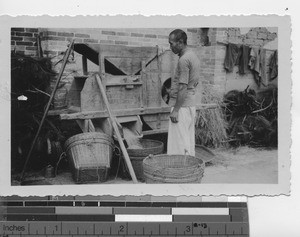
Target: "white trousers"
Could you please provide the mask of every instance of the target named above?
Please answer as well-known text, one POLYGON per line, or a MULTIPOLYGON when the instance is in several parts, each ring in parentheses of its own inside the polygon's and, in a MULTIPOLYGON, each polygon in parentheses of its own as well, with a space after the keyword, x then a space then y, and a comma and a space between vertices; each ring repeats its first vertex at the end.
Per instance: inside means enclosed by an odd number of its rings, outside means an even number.
POLYGON ((167 151, 167 155, 182 155, 186 154, 188 155, 195 156, 195 121, 196 111, 195 107, 183 107, 179 109, 178 116, 178 123, 173 123, 170 119, 169 122, 168 136, 167 151))

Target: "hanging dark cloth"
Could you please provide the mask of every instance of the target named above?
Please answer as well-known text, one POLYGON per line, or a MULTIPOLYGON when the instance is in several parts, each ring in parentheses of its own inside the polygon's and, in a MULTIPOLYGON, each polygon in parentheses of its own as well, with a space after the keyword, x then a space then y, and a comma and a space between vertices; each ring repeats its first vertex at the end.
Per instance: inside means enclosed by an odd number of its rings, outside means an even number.
POLYGON ((234 65, 236 65, 239 54, 239 46, 235 44, 228 43, 226 48, 226 52, 224 64, 225 69, 229 72, 232 72, 233 70, 234 65))
POLYGON ((266 71, 267 67, 266 60, 266 49, 261 49, 260 52, 260 74, 261 80, 260 80, 262 85, 267 86, 268 86, 268 79, 266 75, 267 75, 266 71))
POLYGON ((278 75, 278 51, 276 50, 272 55, 270 59, 269 69, 270 75, 270 80, 274 80, 278 75))
POLYGON ((260 71, 259 62, 259 48, 255 47, 252 47, 250 53, 249 66, 253 73, 254 79, 257 84, 260 85, 260 79, 259 75, 260 71))
POLYGON ((250 55, 249 66, 252 71, 254 78, 255 81, 259 87, 262 85, 266 86, 268 85, 268 81, 266 75, 266 49, 262 49, 258 47, 252 47, 250 53, 250 55))
POLYGON ((238 56, 239 72, 241 74, 245 74, 249 68, 248 64, 249 62, 250 51, 250 47, 245 45, 241 45, 240 49, 239 58, 238 56))

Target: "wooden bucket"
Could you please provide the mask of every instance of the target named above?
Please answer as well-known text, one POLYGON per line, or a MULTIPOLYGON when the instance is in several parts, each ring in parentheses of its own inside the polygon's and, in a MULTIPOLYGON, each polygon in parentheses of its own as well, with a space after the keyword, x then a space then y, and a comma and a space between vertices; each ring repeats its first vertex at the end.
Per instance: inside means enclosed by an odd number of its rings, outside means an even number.
POLYGON ((94 132, 89 133, 84 133, 78 134, 68 139, 65 144, 65 150, 71 163, 73 177, 76 183, 88 183, 95 182, 99 183, 107 180, 111 162, 113 151, 113 139, 104 133, 94 132))
POLYGON ((140 181, 144 182, 143 165, 143 161, 148 155, 152 154, 153 155, 160 154, 164 151, 164 146, 163 142, 149 139, 139 139, 139 141, 142 147, 140 148, 128 148, 127 150, 134 170, 137 178, 140 181))
POLYGON ((200 183, 204 173, 205 163, 200 159, 192 156, 184 155, 164 155, 149 156, 143 160, 143 170, 146 183, 200 183))

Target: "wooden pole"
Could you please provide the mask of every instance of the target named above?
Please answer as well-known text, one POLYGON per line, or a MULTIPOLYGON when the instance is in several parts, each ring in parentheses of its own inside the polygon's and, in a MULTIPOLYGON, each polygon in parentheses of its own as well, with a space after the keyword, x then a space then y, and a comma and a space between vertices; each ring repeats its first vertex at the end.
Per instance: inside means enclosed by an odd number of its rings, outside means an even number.
POLYGON ((72 47, 73 49, 74 39, 69 46, 64 56, 63 63, 61 68, 57 79, 53 90, 52 92, 46 108, 45 110, 41 121, 37 132, 32 143, 28 154, 25 161, 23 169, 21 174, 20 181, 22 182, 24 178, 24 176, 28 162, 31 156, 33 149, 35 145, 40 132, 46 117, 50 107, 52 101, 54 97, 60 81, 64 70, 67 63, 68 58, 71 52, 72 47))
POLYGON ((123 154, 132 179, 134 183, 138 183, 136 176, 131 163, 130 159, 123 141, 121 135, 117 126, 116 120, 114 116, 111 111, 110 107, 106 94, 104 87, 98 74, 96 74, 96 79, 99 86, 100 90, 102 96, 108 112, 111 122, 112 125, 115 132, 123 154))

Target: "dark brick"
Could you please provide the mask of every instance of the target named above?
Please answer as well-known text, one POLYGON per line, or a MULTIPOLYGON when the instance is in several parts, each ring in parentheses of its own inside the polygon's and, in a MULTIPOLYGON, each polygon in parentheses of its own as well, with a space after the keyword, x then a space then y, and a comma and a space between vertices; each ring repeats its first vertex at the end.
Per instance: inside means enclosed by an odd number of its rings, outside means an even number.
POLYGON ((43 35, 48 36, 46 35, 51 36, 57 36, 57 32, 51 31, 47 31, 43 33, 45 34, 43 35))
POLYGON ((15 41, 11 41, 11 45, 15 45, 16 42, 15 41))
POLYGON ((55 51, 48 50, 44 50, 44 54, 49 55, 57 55, 57 52, 55 51))
POLYGON ((102 31, 102 34, 109 35, 116 35, 116 32, 112 31, 102 31))
POLYGON ((145 34, 145 38, 157 38, 157 35, 151 34, 145 34))
POLYGON ((100 40, 100 44, 114 44, 114 41, 112 40, 100 40))
POLYGON ((115 44, 118 45, 128 45, 128 41, 115 41, 115 44))
POLYGON ((11 28, 11 32, 12 31, 25 32, 25 28, 11 28))
POLYGON ((37 50, 37 46, 28 46, 27 45, 26 50, 37 50))
POLYGON ((131 36, 134 37, 143 37, 145 35, 138 33, 131 33, 131 36))
POLYGON ((90 35, 86 34, 77 33, 76 32, 75 37, 82 38, 90 38, 90 35))
POLYGON ((66 38, 68 39, 66 40, 70 42, 74 39, 74 42, 77 43, 83 43, 83 39, 79 38, 66 38))
POLYGON ((16 45, 20 45, 29 46, 33 46, 33 42, 27 42, 20 41, 16 42, 16 45))
POLYGON ((126 32, 117 32, 117 35, 120 36, 130 36, 130 34, 126 32))
POLYGON ((16 36, 22 36, 31 37, 34 35, 32 33, 24 32, 16 32, 16 36))
POLYGON ((92 39, 84 39, 84 42, 87 43, 98 43, 98 40, 92 39))
POLYGON ((34 33, 38 32, 38 29, 36 28, 26 28, 26 32, 30 32, 34 33))
POLYGON ((64 41, 67 39, 64 37, 50 36, 44 38, 47 40, 51 40, 60 41, 64 41))
POLYGON ((188 27, 187 32, 197 33, 197 29, 193 28, 189 28, 188 27))
POLYGON ((35 42, 37 39, 33 37, 24 37, 24 41, 30 41, 35 42))
POLYGON ((11 31, 11 36, 15 36, 15 32, 13 31, 11 31))
POLYGON ((11 37, 11 40, 20 41, 24 40, 23 39, 23 37, 11 37))
POLYGON ((30 56, 36 56, 37 54, 37 52, 35 51, 25 51, 25 55, 30 56))
POLYGON ((160 39, 168 39, 169 37, 170 36, 162 35, 161 35, 156 36, 160 39))
POLYGON ((25 55, 25 51, 21 50, 17 50, 17 53, 21 55, 25 55))
POLYGON ((71 37, 75 36, 74 35, 74 33, 62 32, 58 32, 58 36, 71 37))

